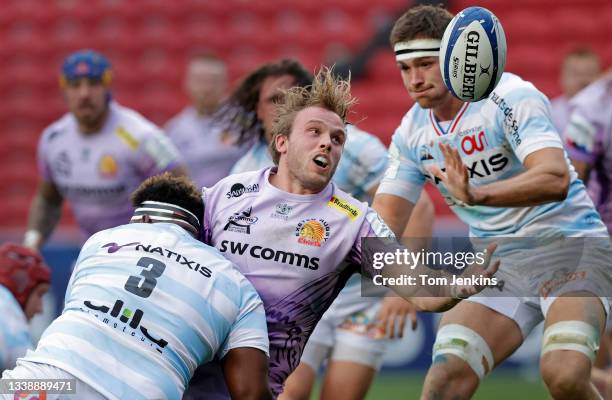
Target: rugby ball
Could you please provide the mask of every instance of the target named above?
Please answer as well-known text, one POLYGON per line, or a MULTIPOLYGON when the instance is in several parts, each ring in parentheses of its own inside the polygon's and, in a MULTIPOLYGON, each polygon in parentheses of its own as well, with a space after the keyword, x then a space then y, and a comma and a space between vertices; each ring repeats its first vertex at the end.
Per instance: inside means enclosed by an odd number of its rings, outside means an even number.
POLYGON ((493 90, 501 78, 505 66, 507 50, 505 34, 497 17, 487 9, 480 7, 469 7, 458 13, 450 22, 444 33, 440 48, 440 66, 444 82, 447 87, 455 97, 468 102, 475 102, 487 97, 493 90))

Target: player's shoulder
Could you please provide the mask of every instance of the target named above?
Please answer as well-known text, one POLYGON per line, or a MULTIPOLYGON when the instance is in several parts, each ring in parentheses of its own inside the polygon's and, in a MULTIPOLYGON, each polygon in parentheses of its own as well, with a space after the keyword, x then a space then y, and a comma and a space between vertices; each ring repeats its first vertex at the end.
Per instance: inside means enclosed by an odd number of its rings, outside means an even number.
POLYGON ((359 200, 347 192, 343 190, 335 184, 333 184, 333 190, 331 198, 327 202, 327 206, 345 215, 352 221, 365 218, 369 203, 359 200))
POLYGON ((505 72, 502 76, 498 84, 493 91, 487 98, 479 103, 486 105, 489 101, 499 105, 499 103, 504 102, 508 104, 514 104, 526 101, 534 100, 549 102, 548 98, 532 83, 523 79, 516 74, 505 72))
POLYGON ((402 118, 400 124, 393 135, 399 136, 405 139, 420 137, 422 136, 420 131, 423 129, 427 129, 431 124, 430 110, 422 108, 419 104, 415 103, 402 118))
POLYGON ((151 135, 153 135, 161 133, 161 129, 156 125, 134 110, 124 106, 116 102, 111 102, 109 108, 116 125, 115 129, 122 132, 123 135, 128 135, 132 136, 137 140, 145 139, 151 135))
POLYGON ((268 149, 268 144, 262 139, 254 142, 242 157, 232 166, 231 174, 237 174, 246 172, 259 170, 274 165, 268 149))
POLYGON ((194 111, 192 107, 186 107, 177 114, 172 117, 172 118, 168 120, 164 126, 164 131, 169 135, 171 135, 184 124, 189 122, 193 123, 193 119, 194 111))
POLYGON ((592 83, 580 91, 570 100, 570 104, 573 108, 594 109, 599 109, 608 107, 612 107, 612 73, 610 73, 605 77, 600 79, 592 83))
POLYGON ((259 193, 262 187, 265 177, 266 171, 270 168, 266 168, 258 170, 245 172, 230 175, 222 179, 210 188, 202 188, 205 204, 207 207, 209 199, 213 201, 223 198, 230 200, 259 193))
POLYGON ((74 122, 74 117, 69 113, 65 113, 62 117, 57 120, 53 122, 44 129, 41 135, 40 140, 44 142, 49 143, 56 141, 62 137, 68 136, 71 132, 75 132, 76 128, 76 124, 74 122))

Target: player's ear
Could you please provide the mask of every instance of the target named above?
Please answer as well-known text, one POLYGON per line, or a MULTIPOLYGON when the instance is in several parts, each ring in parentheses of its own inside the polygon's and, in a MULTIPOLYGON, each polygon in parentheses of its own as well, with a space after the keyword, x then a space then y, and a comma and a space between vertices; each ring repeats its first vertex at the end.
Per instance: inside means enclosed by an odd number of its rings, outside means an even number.
POLYGON ((287 147, 288 137, 285 135, 276 135, 274 139, 275 141, 276 150, 281 154, 286 153, 287 151, 287 147))

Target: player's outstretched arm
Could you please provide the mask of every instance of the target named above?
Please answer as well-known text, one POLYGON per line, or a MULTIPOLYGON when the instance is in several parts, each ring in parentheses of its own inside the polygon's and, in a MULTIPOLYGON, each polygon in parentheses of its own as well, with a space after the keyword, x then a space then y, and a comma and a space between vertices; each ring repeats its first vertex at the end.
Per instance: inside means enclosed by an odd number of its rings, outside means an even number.
POLYGON ((232 399, 241 400, 273 400, 268 383, 268 359, 265 353, 259 349, 246 347, 231 349, 222 361, 225 380, 232 399))
POLYGON ((443 182, 451 194, 458 200, 468 205, 481 205, 497 207, 527 207, 552 202, 563 201, 566 197, 569 189, 570 177, 569 169, 566 163, 563 150, 556 148, 546 148, 533 152, 526 157, 523 163, 526 171, 511 178, 476 187, 470 185, 468 177, 468 171, 457 150, 448 145, 440 144, 440 148, 445 158, 445 172, 434 166, 429 168, 429 172, 443 182))
POLYGON ((415 204, 399 196, 388 194, 377 194, 373 200, 372 207, 397 237, 401 237, 413 211, 415 204))
POLYGON ((24 238, 23 245, 32 249, 38 250, 51 234, 58 222, 61 216, 61 209, 63 201, 63 197, 53 183, 41 179, 31 204, 29 212, 28 223, 26 234, 24 238))
POLYGON ((421 264, 412 269, 407 269, 405 265, 388 265, 383 268, 382 273, 383 278, 387 278, 386 286, 395 291, 398 295, 411 302, 419 311, 440 312, 446 311, 454 306, 460 301, 480 292, 492 282, 500 264, 499 260, 492 262, 491 259, 497 244, 491 244, 484 253, 483 262, 475 262, 469 265, 461 275, 461 283, 454 283, 451 274, 438 270, 434 270, 421 264), (424 283, 420 276, 426 276, 443 283, 433 285, 424 283), (408 276, 413 278, 412 284, 406 284, 404 279, 397 281, 397 277, 408 276))

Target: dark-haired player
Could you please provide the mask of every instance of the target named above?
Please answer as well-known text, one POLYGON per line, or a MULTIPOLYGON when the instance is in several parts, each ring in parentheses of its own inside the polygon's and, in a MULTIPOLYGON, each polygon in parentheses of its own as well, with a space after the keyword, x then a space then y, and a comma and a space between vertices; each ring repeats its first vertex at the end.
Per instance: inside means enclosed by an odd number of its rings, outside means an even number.
POLYGON ((262 302, 252 286, 233 265, 214 249, 197 240, 203 206, 200 194, 185 177, 173 177, 168 173, 147 179, 133 194, 134 213, 131 223, 95 233, 83 246, 68 286, 63 313, 45 331, 36 349, 18 361, 16 368, 3 374, 3 379, 76 379, 76 394, 79 399, 181 399, 184 390, 197 365, 216 359, 222 362, 226 383, 233 399, 260 400, 270 399, 267 379, 268 339, 262 302))
POLYGON ((422 397, 426 399, 470 399, 485 375, 517 349, 535 325, 544 319, 545 327, 541 363, 542 376, 552 396, 557 399, 594 399, 597 395, 589 380, 592 361, 596 354, 609 305, 611 251, 608 234, 584 187, 569 164, 558 133, 552 124, 548 99, 531 84, 507 72, 488 98, 474 103, 464 103, 450 94, 442 79, 438 58, 443 32, 454 16, 441 7, 419 6, 409 10, 396 21, 390 39, 404 85, 416 103, 404 117, 392 139, 390 164, 376 195, 373 207, 394 232, 401 232, 427 179, 439 189, 454 212, 468 225, 476 244, 496 240, 500 245, 496 253, 502 261, 498 277, 506 283, 503 288, 487 288, 478 296, 470 298, 443 316, 433 350, 433 363, 425 381, 422 397))

